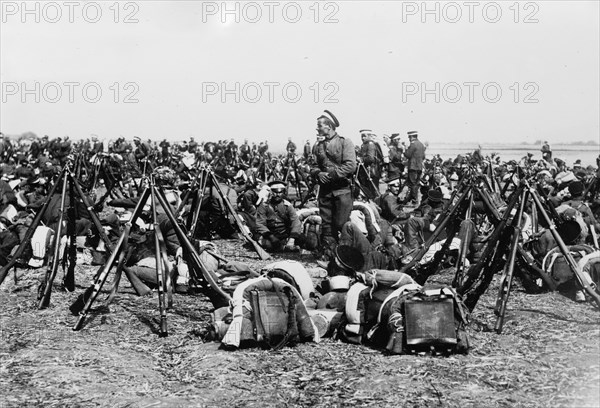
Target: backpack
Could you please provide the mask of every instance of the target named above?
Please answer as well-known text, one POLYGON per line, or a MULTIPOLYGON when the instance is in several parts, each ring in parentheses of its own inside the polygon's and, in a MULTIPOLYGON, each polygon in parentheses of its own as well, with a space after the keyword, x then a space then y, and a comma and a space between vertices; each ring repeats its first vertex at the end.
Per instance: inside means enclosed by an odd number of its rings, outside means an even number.
POLYGON ((320 248, 321 244, 320 238, 321 232, 321 225, 322 221, 320 216, 316 215, 311 215, 305 220, 303 228, 303 233, 305 237, 304 249, 309 250, 315 250, 320 248))
POLYGON ((231 303, 228 310, 218 309, 213 313, 213 327, 224 346, 230 348, 250 347, 257 346, 277 350, 289 344, 307 341, 319 342, 319 334, 310 317, 299 293, 293 286, 281 279, 275 278, 260 277, 247 280, 242 283, 235 289, 231 303))
POLYGON ((380 309, 376 324, 366 336, 374 346, 385 349, 392 354, 425 353, 430 351, 433 355, 440 354, 448 355, 453 353, 466 354, 469 348, 469 344, 466 328, 468 321, 468 310, 454 289, 447 287, 429 290, 419 289, 406 285, 387 297, 380 309))
MULTIPOLYGON (((568 282, 574 278, 574 274, 560 250, 560 247, 555 247, 547 253, 542 262, 542 269, 550 275, 551 279, 555 281, 558 286, 568 282)), ((575 262, 579 262, 585 256, 595 251, 592 247, 585 245, 572 245, 567 247, 575 262)))
MULTIPOLYGON (((564 222, 575 221, 580 227, 580 232, 578 236, 573 239, 573 244, 586 242, 585 241, 589 233, 589 228, 583 217, 583 215, 580 210, 584 204, 580 203, 577 207, 573 207, 567 204, 563 204, 557 207, 556 206, 556 211, 564 222)), ((565 243, 569 244, 568 242, 565 243)))
POLYGON ((341 325, 341 329, 338 334, 341 339, 347 342, 355 344, 362 344, 367 343, 366 335, 369 331, 376 323, 380 308, 388 296, 397 290, 391 286, 397 284, 414 288, 420 288, 409 275, 396 271, 373 269, 366 272, 363 276, 364 283, 358 282, 351 286, 347 293, 345 308, 345 315, 341 325))
POLYGON ((293 286, 300 294, 304 301, 310 299, 311 295, 315 291, 313 283, 309 273, 300 262, 289 260, 272 263, 263 268, 262 273, 266 276, 272 278, 278 278, 283 280, 293 286))
POLYGON ((468 311, 457 293, 451 288, 447 287, 431 290, 425 290, 406 274, 396 271, 372 270, 365 274, 365 283, 356 283, 349 289, 346 303, 345 316, 339 336, 344 341, 356 344, 367 344, 377 348, 385 349, 392 354, 400 354, 430 352, 437 354, 466 353, 469 347, 466 325, 468 324, 468 311))

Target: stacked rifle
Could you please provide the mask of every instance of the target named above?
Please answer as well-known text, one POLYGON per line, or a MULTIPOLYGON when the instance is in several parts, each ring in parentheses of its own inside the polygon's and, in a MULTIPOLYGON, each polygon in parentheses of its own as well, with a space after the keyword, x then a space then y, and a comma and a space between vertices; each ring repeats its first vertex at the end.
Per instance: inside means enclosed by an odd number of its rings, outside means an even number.
POLYGON ((463 298, 466 306, 472 311, 491 283, 495 274, 502 271, 499 293, 495 309, 497 320, 495 327, 496 333, 501 333, 511 288, 515 272, 533 274, 544 282, 550 290, 556 290, 556 285, 550 276, 536 264, 532 257, 522 246, 523 213, 529 204, 534 210, 535 218, 540 217, 544 220, 579 285, 599 308, 600 306, 600 290, 588 273, 582 270, 573 257, 556 228, 557 216, 551 203, 540 191, 534 183, 526 178, 524 174, 517 180, 513 181, 515 187, 508 199, 507 206, 500 212, 497 201, 496 183, 472 169, 466 171, 453 192, 452 196, 440 217, 440 222, 431 236, 421 247, 410 262, 399 270, 413 276, 418 283, 422 284, 439 269, 440 264, 449 252, 452 240, 458 235, 461 240, 453 286, 463 298), (484 211, 494 228, 478 260, 467 269, 465 260, 474 231, 472 220, 473 200, 475 196, 483 203, 484 211), (425 254, 445 231, 446 238, 440 250, 436 252, 432 260, 426 263, 420 262, 425 254), (521 272, 517 266, 528 269, 521 272))

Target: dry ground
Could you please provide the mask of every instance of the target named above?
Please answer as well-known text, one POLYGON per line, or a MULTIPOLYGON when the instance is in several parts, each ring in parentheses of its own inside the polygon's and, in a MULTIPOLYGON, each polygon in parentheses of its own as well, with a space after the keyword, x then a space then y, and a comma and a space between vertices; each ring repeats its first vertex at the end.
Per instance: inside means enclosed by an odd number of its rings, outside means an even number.
MULTIPOLYGON (((209 320, 211 305, 203 296, 174 295, 174 307, 169 313, 169 337, 160 339, 157 334, 158 310, 156 297, 137 298, 126 280, 122 281, 120 294, 108 308, 96 302, 95 311, 79 333, 71 330, 76 318, 69 313, 68 306, 89 283, 98 267, 77 267, 77 292, 69 293, 54 289, 50 309, 37 311, 36 289, 45 269, 18 271, 19 279, 15 285, 12 271, 0 289, 0 407, 33 406, 185 407, 194 406, 260 407, 269 406, 546 407, 597 407, 600 403, 600 313, 589 304, 577 304, 557 294, 527 295, 517 285, 512 293, 504 333, 498 336, 493 330, 495 320, 492 309, 497 287, 496 280, 476 307, 469 329, 472 350, 468 356, 439 357, 387 356, 379 351, 327 339, 319 344, 305 344, 275 352, 254 349, 232 352, 219 350, 217 343, 204 343, 201 336, 209 320)), ((238 241, 219 241, 218 246, 226 257, 250 263, 257 267, 266 264, 244 250, 238 241)), ((450 273, 431 278, 432 283, 450 283, 450 273)), ((315 266, 312 256, 297 256, 309 266, 315 266)))

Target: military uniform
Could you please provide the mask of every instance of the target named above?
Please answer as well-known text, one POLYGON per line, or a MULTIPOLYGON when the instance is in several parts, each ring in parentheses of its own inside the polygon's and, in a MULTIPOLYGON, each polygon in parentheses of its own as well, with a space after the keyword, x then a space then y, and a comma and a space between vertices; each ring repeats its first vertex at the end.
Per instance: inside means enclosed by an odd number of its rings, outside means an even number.
POLYGON ((381 177, 383 159, 383 155, 380 148, 378 144, 370 140, 366 140, 362 145, 360 154, 363 161, 374 184, 378 189, 379 185, 379 181, 381 177))
POLYGON ((353 204, 350 187, 352 177, 356 170, 356 154, 354 144, 348 139, 336 134, 334 136, 319 142, 315 146, 314 151, 316 158, 316 166, 312 169, 311 174, 327 173, 329 177, 324 181, 320 182, 320 188, 318 201, 322 225, 322 235, 325 242, 332 243, 336 241, 343 226, 349 219, 353 204))
MULTIPOLYGON (((427 240, 440 222, 442 221, 441 216, 443 212, 445 202, 442 197, 442 193, 437 190, 430 190, 427 197, 419 207, 414 211, 415 216, 409 218, 406 224, 405 229, 406 246, 410 249, 416 249, 427 240)), ((442 240, 447 236, 443 230, 437 240, 442 240)))
POLYGON ((379 203, 381 210, 381 216, 385 219, 391 223, 398 221, 406 220, 410 216, 405 212, 404 212, 402 203, 398 196, 393 194, 388 191, 381 197, 379 203))
POLYGON ((425 156, 425 147, 415 136, 410 145, 407 149, 404 155, 408 160, 407 167, 408 165, 408 178, 407 183, 409 187, 409 192, 405 200, 407 202, 411 199, 418 200, 419 182, 423 168, 423 163, 425 156))
POLYGON ((297 148, 296 144, 292 141, 290 140, 287 145, 286 147, 286 151, 289 153, 290 153, 294 154, 297 148))
POLYGON ((247 164, 249 164, 251 160, 251 149, 247 142, 246 142, 240 146, 240 157, 243 162, 247 164))
POLYGON ((388 167, 388 177, 393 178, 401 176, 404 170, 403 157, 403 148, 395 145, 390 145, 389 159, 390 161, 388 167))
POLYGON ((293 206, 289 201, 284 200, 277 204, 266 202, 261 203, 256 211, 256 232, 263 237, 263 244, 266 249, 275 250, 281 250, 285 242, 289 238, 297 238, 301 232, 301 223, 293 206))
POLYGON ((310 142, 307 141, 305 145, 304 144, 303 155, 305 160, 308 161, 310 156, 312 152, 312 148, 310 142))

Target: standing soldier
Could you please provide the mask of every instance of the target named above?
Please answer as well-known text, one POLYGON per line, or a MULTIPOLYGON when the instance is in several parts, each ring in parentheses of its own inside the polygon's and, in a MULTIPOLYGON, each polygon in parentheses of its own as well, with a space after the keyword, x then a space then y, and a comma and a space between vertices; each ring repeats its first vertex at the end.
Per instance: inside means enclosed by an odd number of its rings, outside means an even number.
POLYGON ((247 165, 249 165, 251 161, 251 148, 248 143, 248 139, 245 139, 243 144, 240 147, 240 158, 243 163, 247 165))
POLYGON ((322 222, 322 241, 328 245, 330 250, 337 242, 342 227, 349 219, 353 204, 350 186, 352 177, 356 169, 356 155, 354 145, 351 140, 337 134, 335 129, 340 126, 337 118, 330 112, 326 110, 324 114, 317 119, 317 130, 319 142, 315 146, 316 163, 311 170, 311 175, 315 177, 320 187, 318 201, 319 209, 322 222))
POLYGON ((407 167, 408 165, 408 178, 407 183, 409 190, 405 200, 405 204, 412 200, 414 206, 418 205, 419 182, 420 180, 423 168, 423 163, 425 156, 425 147, 418 139, 418 131, 412 131, 408 133, 410 144, 404 155, 408 160, 407 167))
POLYGON ((307 161, 308 163, 309 159, 309 158, 312 152, 311 144, 309 140, 306 140, 303 151, 303 156, 306 162, 307 161))
MULTIPOLYGON (((31 158, 32 160, 36 160, 42 152, 42 150, 39 141, 36 139, 35 141, 34 139, 30 147, 30 152, 31 158)), ((0 138, 1 140, 1 135, 0 138)))
POLYGON ((198 144, 194 139, 194 137, 190 137, 190 140, 188 144, 188 152, 193 154, 195 155, 197 151, 198 145, 198 144))
POLYGON ((286 150, 288 154, 288 157, 290 154, 294 155, 297 148, 296 144, 293 142, 291 137, 289 137, 288 140, 287 147, 286 145, 286 150))
POLYGON ((149 159, 151 152, 151 148, 149 144, 141 141, 141 138, 135 135, 133 139, 135 146, 134 155, 138 165, 142 166, 142 161, 149 159))
POLYGON ((389 154, 388 175, 388 179, 393 179, 402 175, 404 171, 403 155, 404 149, 399 143, 400 139, 400 133, 396 133, 391 135, 390 150, 389 154))
POLYGON ((231 139, 229 143, 226 146, 224 153, 225 160, 227 165, 231 165, 232 166, 236 164, 238 159, 238 148, 236 144, 235 143, 234 139, 231 139))
MULTIPOLYGON (((7 155, 7 154, 8 148, 7 150, 8 145, 5 141, 4 139, 4 135, 0 132, 0 158, 3 162, 4 161, 6 160, 5 155, 7 155)), ((33 147, 33 142, 32 145, 33 147)))
POLYGON ((103 142, 98 139, 97 135, 92 135, 92 142, 91 153, 92 155, 96 154, 101 153, 104 151, 104 147, 103 142))
POLYGON ((169 161, 170 151, 169 153, 170 147, 170 143, 165 139, 163 139, 160 143, 159 145, 161 149, 161 156, 163 163, 168 163, 169 161))
POLYGON ((552 151, 548 141, 544 141, 544 142, 541 148, 542 156, 543 159, 547 161, 551 161, 552 157, 552 151))
POLYGON ((370 177, 378 192, 379 186, 379 181, 381 177, 383 159, 383 155, 380 147, 373 139, 374 135, 371 130, 360 130, 363 142, 361 148, 360 155, 370 177))

